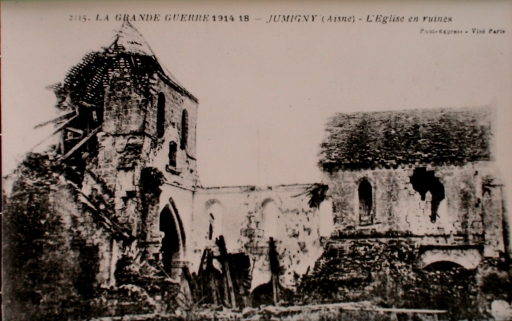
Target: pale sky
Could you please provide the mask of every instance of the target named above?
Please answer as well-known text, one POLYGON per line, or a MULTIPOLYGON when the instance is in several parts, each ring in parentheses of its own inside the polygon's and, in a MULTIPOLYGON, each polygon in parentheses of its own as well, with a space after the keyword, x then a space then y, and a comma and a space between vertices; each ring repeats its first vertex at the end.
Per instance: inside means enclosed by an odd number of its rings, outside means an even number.
POLYGON ((506 183, 512 182, 512 175, 507 166, 512 159, 512 24, 512 2, 506 2, 358 2, 273 3, 253 1, 240 3, 162 2, 138 4, 133 2, 107 4, 99 2, 79 3, 2 3, 2 76, 3 174, 9 173, 22 156, 50 132, 52 127, 34 130, 33 126, 55 116, 55 95, 45 86, 63 81, 67 71, 87 53, 110 45, 121 22, 114 19, 116 14, 161 14, 161 21, 166 14, 211 14, 233 15, 237 22, 210 22, 138 21, 131 23, 144 36, 159 60, 199 101, 197 144, 198 171, 203 186, 234 185, 268 185, 319 182, 321 176, 316 164, 327 118, 336 112, 479 106, 495 103, 497 107, 497 160, 506 183), (293 22, 266 23, 270 15, 291 14, 326 16, 355 16, 356 23, 293 22), (366 21, 368 15, 419 16, 420 22, 397 22, 384 24, 366 21), (463 30, 462 34, 421 34, 421 28, 431 30, 463 30), (424 16, 451 17, 453 22, 421 22, 424 16), (94 21, 97 14, 109 16, 109 22, 94 21), (505 34, 488 34, 488 28, 505 30, 505 34), (472 28, 485 28, 486 34, 473 34, 472 28), (250 22, 239 22, 239 15, 249 15, 250 22), (77 21, 79 15, 86 15, 91 21, 77 21))

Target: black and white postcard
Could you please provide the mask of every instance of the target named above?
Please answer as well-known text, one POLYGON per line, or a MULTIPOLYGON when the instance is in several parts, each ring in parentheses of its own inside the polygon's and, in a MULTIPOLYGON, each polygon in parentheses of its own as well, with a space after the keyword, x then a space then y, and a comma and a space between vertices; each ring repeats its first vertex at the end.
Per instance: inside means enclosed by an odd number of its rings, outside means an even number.
POLYGON ((6 320, 512 320, 511 200, 512 193, 512 3, 501 1, 449 1, 199 2, 132 2, 2 2, 2 25, 2 313, 6 320))

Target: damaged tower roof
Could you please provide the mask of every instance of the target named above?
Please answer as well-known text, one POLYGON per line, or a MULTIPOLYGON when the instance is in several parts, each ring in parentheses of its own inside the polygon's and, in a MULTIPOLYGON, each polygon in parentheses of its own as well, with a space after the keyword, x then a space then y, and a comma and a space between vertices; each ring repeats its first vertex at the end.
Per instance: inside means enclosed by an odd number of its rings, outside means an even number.
MULTIPOLYGON (((164 69, 143 37, 129 22, 124 22, 120 30, 116 33, 114 42, 108 47, 100 51, 92 52, 86 55, 80 63, 70 69, 64 80, 63 84, 57 84, 51 87, 57 96, 57 108, 66 113, 51 121, 42 124, 54 123, 58 126, 52 135, 62 131, 62 139, 56 147, 64 159, 71 158, 81 154, 76 151, 90 151, 96 149, 95 136, 97 132, 105 130, 103 119, 108 112, 105 97, 114 84, 122 84, 129 87, 138 98, 140 105, 155 104, 155 98, 158 93, 158 83, 163 83, 179 94, 197 103, 197 99, 180 84, 171 73, 164 69)), ((145 123, 136 130, 143 130, 145 123)), ((129 111, 125 110, 124 115, 129 111)))
POLYGON ((55 89, 56 93, 61 99, 59 107, 64 109, 68 107, 66 102, 78 107, 85 106, 91 106, 102 107, 104 92, 113 76, 120 76, 119 73, 136 76, 130 79, 138 83, 141 93, 147 95, 149 79, 155 73, 171 87, 184 95, 197 102, 197 99, 182 86, 171 73, 164 69, 140 33, 129 23, 129 22, 125 22, 117 33, 115 41, 102 52, 94 52, 87 54, 79 64, 71 68, 64 81, 64 85, 55 89), (71 101, 66 100, 68 93, 71 101))
POLYGON ((127 21, 125 21, 116 36, 116 40, 114 43, 115 47, 122 48, 126 52, 141 55, 151 56, 155 56, 147 43, 140 33, 127 21))
POLYGON ((402 165, 423 165, 462 164, 475 161, 488 161, 492 159, 492 107, 471 107, 473 108, 416 110, 377 112, 358 112, 349 114, 339 113, 333 116, 326 125, 328 134, 321 146, 321 159, 319 164, 323 170, 331 171, 338 169, 365 169, 379 167, 392 168, 402 165))

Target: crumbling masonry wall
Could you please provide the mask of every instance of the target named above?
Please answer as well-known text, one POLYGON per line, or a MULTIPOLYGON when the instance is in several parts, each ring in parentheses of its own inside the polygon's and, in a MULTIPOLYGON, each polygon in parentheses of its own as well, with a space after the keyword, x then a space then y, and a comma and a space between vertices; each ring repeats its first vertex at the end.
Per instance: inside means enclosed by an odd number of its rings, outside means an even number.
POLYGON ((433 172, 438 181, 444 186, 444 197, 439 204, 435 221, 431 220, 432 204, 432 196, 426 193, 424 200, 411 182, 416 166, 405 166, 394 168, 338 171, 325 175, 325 181, 329 186, 333 204, 336 235, 348 236, 367 235, 394 235, 429 236, 423 245, 485 245, 485 256, 496 256, 505 250, 503 222, 504 213, 501 186, 497 179, 491 162, 478 162, 459 166, 429 166, 425 169, 433 172), (362 222, 360 215, 360 202, 357 188, 363 180, 371 183, 373 199, 371 213, 373 223, 362 222))
MULTIPOLYGON (((170 265, 162 266, 162 241, 167 235, 161 231, 174 232, 162 225, 160 218, 163 209, 171 210, 177 222, 181 251, 179 261, 185 260, 185 237, 191 234, 192 196, 197 184, 195 132, 198 100, 189 93, 168 73, 164 70, 141 36, 129 23, 125 23, 116 36, 114 43, 100 52, 90 53, 77 65, 70 70, 63 83, 53 86, 58 99, 57 106, 64 114, 54 120, 60 141, 41 156, 51 160, 55 177, 62 177, 76 194, 74 199, 61 200, 78 206, 76 217, 63 222, 64 229, 85 229, 90 233, 82 238, 95 246, 97 257, 89 258, 87 270, 95 281, 88 281, 94 289, 94 298, 110 305, 119 300, 118 294, 122 292, 133 299, 120 305, 132 310, 124 312, 113 306, 107 308, 113 311, 101 311, 92 315, 139 313, 153 311, 171 311, 176 302, 173 297, 179 290, 187 297, 187 287, 181 274, 182 266, 177 269, 170 265), (163 190, 175 197, 160 197, 163 190)), ((72 237, 66 234, 61 241, 73 243, 72 237)), ((41 170, 34 166, 33 171, 41 170)))
POLYGON ((320 227, 321 211, 315 208, 311 208, 308 203, 309 199, 305 192, 309 185, 292 185, 263 188, 258 188, 249 186, 235 187, 206 188, 198 190, 194 198, 193 237, 189 256, 192 266, 196 267, 201 258, 203 248, 212 247, 216 236, 224 235, 228 252, 232 253, 241 252, 250 255, 253 272, 251 290, 269 281, 271 277, 268 254, 268 238, 272 236, 275 240, 281 268, 280 282, 284 287, 293 288, 297 285, 298 277, 313 268, 315 262, 322 252, 321 240, 324 232, 320 227), (213 237, 209 236, 211 224, 213 231, 213 237), (222 222, 218 226, 216 221, 222 222))
MULTIPOLYGON (((185 235, 192 235, 191 219, 193 208, 192 198, 197 185, 198 177, 196 159, 196 133, 198 105, 196 101, 167 85, 163 80, 157 80, 152 88, 160 95, 154 95, 154 106, 158 105, 158 97, 165 96, 165 130, 162 137, 158 138, 158 143, 149 153, 146 166, 157 168, 163 173, 165 184, 161 186, 162 193, 159 199, 146 214, 144 221, 146 225, 148 250, 151 255, 159 255, 161 241, 164 236, 161 232, 159 221, 162 210, 173 203, 176 207, 179 217, 183 224, 185 235), (186 146, 180 146, 182 137, 182 115, 186 111, 188 115, 188 134, 186 146), (170 156, 172 143, 176 143, 175 164, 170 164, 170 156)), ((152 108, 147 118, 153 120, 151 128, 156 128, 156 108, 152 108)), ((180 260, 186 261, 185 252, 180 260)))
MULTIPOLYGON (((148 246, 147 256, 152 257, 159 254, 159 245, 162 238, 158 218, 162 209, 158 197, 152 200, 146 199, 141 188, 141 176, 145 168, 158 168, 166 182, 186 188, 189 195, 197 183, 195 152, 195 136, 197 109, 197 101, 174 88, 164 76, 156 72, 147 76, 147 89, 136 87, 136 77, 128 72, 111 81, 111 85, 106 88, 103 126, 97 134, 98 144, 97 158, 87 165, 88 172, 84 177, 83 193, 89 196, 93 193, 107 197, 106 202, 113 203, 116 217, 121 224, 126 224, 142 246, 148 246), (175 151, 175 166, 169 165, 170 142, 182 143, 175 151), (182 116, 186 109, 187 115, 187 142, 183 143, 181 139, 183 128, 182 116), (157 116, 159 106, 163 106, 163 110, 157 116), (162 133, 157 133, 157 127, 161 127, 162 133)), ((110 272, 111 276, 116 263, 112 263, 110 272)), ((187 234, 190 230, 190 224, 186 224, 187 234)), ((181 214, 190 214, 184 209, 181 214)))

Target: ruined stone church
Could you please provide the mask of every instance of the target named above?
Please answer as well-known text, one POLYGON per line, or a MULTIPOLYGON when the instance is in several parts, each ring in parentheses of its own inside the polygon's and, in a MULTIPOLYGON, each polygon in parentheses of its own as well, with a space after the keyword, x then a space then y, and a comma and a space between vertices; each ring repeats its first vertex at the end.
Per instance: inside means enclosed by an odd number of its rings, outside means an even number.
MULTIPOLYGON (((420 270, 441 262, 450 262, 467 270, 476 270, 484 260, 508 256, 507 219, 503 196, 503 186, 495 171, 492 129, 494 116, 492 107, 352 113, 334 115, 329 121, 319 164, 325 176, 321 183, 304 185, 204 187, 199 184, 196 161, 196 134, 199 100, 182 86, 161 64, 141 35, 129 23, 125 23, 110 46, 101 51, 87 54, 80 63, 71 69, 63 84, 54 86, 62 116, 58 118, 57 131, 61 137, 51 152, 52 157, 67 165, 61 177, 75 188, 84 215, 69 224, 84 242, 81 246, 98 248, 92 282, 98 286, 115 287, 127 281, 120 266, 152 264, 160 268, 162 273, 179 284, 184 297, 191 301, 207 287, 210 292, 216 286, 199 284, 198 277, 209 269, 212 275, 229 273, 231 278, 211 277, 204 282, 223 282, 223 293, 208 293, 210 302, 221 304, 227 302, 232 306, 249 305, 247 297, 268 285, 275 291, 312 291, 314 285, 327 281, 375 282, 376 278, 369 264, 379 265, 395 253, 392 248, 407 249, 399 259, 420 270), (272 248, 277 263, 273 263, 272 248)), ((340 299, 354 298, 348 294, 340 299)))
MULTIPOLYGON (((56 149, 65 161, 79 168, 84 166, 81 192, 87 200, 114 205, 110 218, 126 231, 118 235, 128 239, 132 236, 144 255, 141 259, 162 262, 170 276, 179 278, 183 267, 197 272, 205 248, 215 247, 215 240, 222 234, 229 252, 243 252, 250 256, 254 266, 250 288, 254 289, 270 279, 270 269, 267 257, 269 237, 288 236, 279 241, 279 247, 287 248, 281 255, 288 271, 288 278, 283 282, 292 287, 295 273, 304 273, 320 254, 319 214, 309 206, 305 193, 310 185, 297 185, 262 188, 251 186, 203 188, 199 186, 196 162, 196 129, 198 110, 198 99, 189 92, 167 71, 162 67, 144 39, 129 23, 125 23, 118 33, 114 43, 103 51, 87 55, 80 64, 71 69, 62 87, 56 88, 60 108, 69 112, 66 121, 62 125, 62 138, 56 149), (152 189, 159 189, 158 193, 148 193, 152 189), (82 161, 92 155, 92 161, 82 161)), ((98 281, 115 285, 116 263, 124 251, 125 241, 109 234, 98 275, 98 281)))

